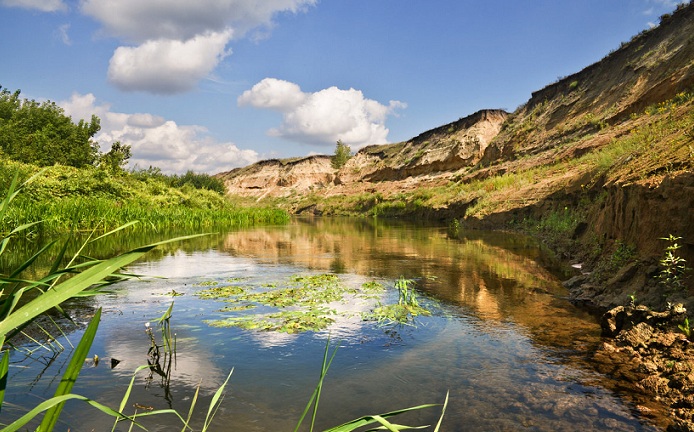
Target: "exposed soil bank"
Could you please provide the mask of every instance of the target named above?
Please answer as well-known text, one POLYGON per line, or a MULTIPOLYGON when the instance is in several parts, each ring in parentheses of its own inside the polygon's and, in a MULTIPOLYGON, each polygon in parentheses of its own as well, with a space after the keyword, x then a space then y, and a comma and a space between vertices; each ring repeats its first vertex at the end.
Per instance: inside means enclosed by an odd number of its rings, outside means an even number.
MULTIPOLYGON (((623 381, 625 388, 646 395, 667 406, 670 412, 672 421, 666 430, 673 432, 694 431, 694 345, 679 328, 683 323, 686 312, 681 306, 674 306, 663 312, 655 312, 644 306, 635 306, 617 307, 607 312, 602 318, 602 329, 605 339, 593 356, 595 367, 600 371, 623 381)), ((648 418, 649 409, 641 407, 641 413, 648 418)))

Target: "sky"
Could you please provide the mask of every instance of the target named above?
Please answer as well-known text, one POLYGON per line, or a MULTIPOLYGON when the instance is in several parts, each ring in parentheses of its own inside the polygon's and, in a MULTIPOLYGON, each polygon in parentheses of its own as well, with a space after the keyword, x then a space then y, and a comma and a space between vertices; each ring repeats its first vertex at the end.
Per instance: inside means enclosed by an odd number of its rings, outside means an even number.
POLYGON ((333 153, 337 139, 357 150, 367 145, 400 142, 483 109, 514 110, 528 100, 532 92, 597 61, 639 32, 658 24, 660 16, 676 9, 677 0, 151 0, 0 0, 0 85, 29 99, 55 101, 75 122, 96 115, 101 119, 101 130, 94 138, 105 153, 115 141, 132 146, 131 168, 159 167, 165 173, 219 173, 266 159, 333 153))

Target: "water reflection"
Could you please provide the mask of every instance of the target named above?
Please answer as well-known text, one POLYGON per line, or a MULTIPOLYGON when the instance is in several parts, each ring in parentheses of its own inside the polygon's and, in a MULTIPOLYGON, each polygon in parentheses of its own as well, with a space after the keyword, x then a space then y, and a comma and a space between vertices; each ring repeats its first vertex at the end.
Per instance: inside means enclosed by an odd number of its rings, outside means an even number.
MULTIPOLYGON (((447 390, 452 394, 442 430, 652 430, 632 414, 630 407, 604 387, 610 383, 569 355, 598 342, 598 327, 593 317, 576 310, 563 299, 565 293, 533 239, 505 234, 468 232, 452 239, 443 228, 386 224, 371 220, 305 219, 284 227, 258 228, 202 238, 179 246, 170 246, 127 269, 136 274, 167 277, 128 281, 117 285, 114 293, 97 299, 105 311, 93 352, 122 360, 117 368, 86 368, 73 391, 117 407, 135 368, 147 362, 148 339, 144 324, 159 316, 174 302, 171 326, 177 337, 177 355, 169 383, 146 385, 144 376, 137 379, 130 401, 157 409, 171 407, 185 414, 200 380, 203 394, 194 418, 203 418, 211 395, 233 367, 231 389, 218 414, 215 430, 292 430, 314 388, 328 333, 291 335, 208 327, 203 321, 223 317, 220 302, 196 298, 201 282, 240 279, 251 285, 281 280, 298 273, 339 272, 342 282, 356 284, 373 279, 391 283, 401 276, 416 279, 419 292, 437 307, 434 316, 418 319, 417 326, 379 327, 356 316, 335 325, 332 338, 342 344, 325 383, 316 428, 326 428, 357 417, 432 402, 442 402, 447 390)), ((96 414, 75 408, 67 410, 64 422, 74 430, 103 430, 111 422, 96 414)), ((17 361, 12 364, 13 385, 31 381, 39 373, 60 375, 59 360, 46 369, 17 361)), ((30 406, 36 398, 50 397, 51 387, 33 387, 28 397, 10 396, 12 404, 30 406)), ((403 423, 435 424, 439 417, 436 411, 414 412, 403 423)), ((181 430, 174 419, 159 418, 145 423, 149 430, 181 430)), ((372 305, 364 302, 356 310, 368 310, 372 305)))
POLYGON ((417 280, 419 290, 445 302, 463 308, 481 318, 490 326, 494 322, 512 321, 537 335, 539 341, 553 345, 566 346, 585 343, 586 336, 597 341, 599 331, 593 318, 574 309, 567 310, 567 303, 557 299, 567 295, 557 277, 548 270, 547 257, 541 253, 538 244, 528 237, 506 233, 468 232, 452 239, 445 228, 423 227, 419 228, 381 223, 371 220, 349 221, 317 218, 300 220, 286 228, 265 228, 228 233, 219 251, 235 256, 251 257, 265 263, 303 267, 318 271, 335 271, 338 267, 342 273, 353 273, 366 276, 396 279, 401 276, 417 280))

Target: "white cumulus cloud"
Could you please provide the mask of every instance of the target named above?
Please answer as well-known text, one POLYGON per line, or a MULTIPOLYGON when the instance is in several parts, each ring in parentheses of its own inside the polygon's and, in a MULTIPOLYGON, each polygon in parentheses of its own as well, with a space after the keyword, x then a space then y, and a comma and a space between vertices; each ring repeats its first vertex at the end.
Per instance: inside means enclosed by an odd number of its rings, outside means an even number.
POLYGON ((63 11, 68 8, 62 0, 0 0, 0 5, 11 7, 19 7, 21 8, 38 10, 44 12, 50 12, 63 11))
POLYGON ((232 35, 231 28, 221 32, 215 32, 196 36, 186 41, 163 39, 148 41, 137 47, 121 47, 117 48, 109 63, 108 77, 110 81, 123 90, 130 91, 147 91, 160 94, 180 93, 192 89, 198 81, 208 75, 229 52, 224 48, 232 35))
POLYGON ((202 79, 208 76, 231 51, 224 48, 232 39, 242 37, 252 30, 267 31, 272 28, 274 15, 283 12, 299 12, 314 4, 317 0, 132 0, 82 0, 79 7, 82 13, 95 19, 103 25, 103 32, 131 44, 117 48, 110 61, 108 75, 111 82, 121 89, 127 91, 140 91, 158 94, 172 94, 191 90, 202 79))
POLYGON ((333 146, 336 141, 340 140, 356 148, 371 144, 387 143, 388 130, 385 125, 387 117, 394 114, 395 110, 405 108, 407 104, 397 101, 391 101, 386 106, 374 100, 365 98, 362 92, 354 89, 342 90, 334 86, 314 93, 303 92, 297 84, 273 78, 266 78, 242 94, 237 100, 239 106, 249 106, 274 110, 282 113, 283 120, 280 126, 269 131, 271 135, 279 136, 310 144, 333 146))
POLYGON ((235 29, 236 36, 241 36, 249 30, 260 26, 271 27, 274 15, 279 12, 298 12, 316 3, 316 0, 188 0, 82 0, 81 11, 102 23, 109 34, 132 41, 141 42, 160 38, 184 40, 209 31, 221 31, 229 26, 235 29))
POLYGON ((97 104, 95 95, 91 94, 73 94, 70 100, 58 103, 75 122, 81 119, 90 119, 93 113, 101 119, 101 130, 95 137, 103 152, 108 151, 113 142, 118 141, 131 146, 132 154, 129 165, 144 168, 151 166, 159 167, 164 173, 182 173, 189 170, 197 172, 216 173, 256 162, 260 158, 256 150, 240 149, 231 142, 217 142, 208 135, 206 128, 196 125, 180 125, 173 121, 147 113, 136 113, 132 114, 113 112, 109 104, 97 104))

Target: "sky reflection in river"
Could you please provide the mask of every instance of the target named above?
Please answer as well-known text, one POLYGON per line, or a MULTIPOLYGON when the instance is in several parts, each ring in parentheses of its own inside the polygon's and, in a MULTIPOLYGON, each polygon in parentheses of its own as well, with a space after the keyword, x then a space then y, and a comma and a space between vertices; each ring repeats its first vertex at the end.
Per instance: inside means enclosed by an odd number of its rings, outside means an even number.
MULTIPOLYGON (((629 406, 601 386, 602 377, 570 360, 576 351, 598 342, 599 329, 594 319, 567 304, 560 282, 548 271, 538 248, 527 238, 491 233, 468 233, 458 240, 447 237, 445 229, 382 225, 367 221, 305 220, 286 227, 248 230, 226 234, 195 250, 175 251, 130 267, 128 271, 142 275, 168 277, 136 280, 117 285, 115 291, 98 299, 105 312, 92 352, 122 360, 114 370, 101 365, 84 369, 74 391, 117 407, 135 368, 146 363, 149 344, 144 325, 158 317, 174 302, 171 326, 177 337, 177 359, 168 387, 157 377, 148 382, 145 372, 138 376, 131 400, 137 404, 187 412, 196 384, 201 383, 203 397, 195 417, 200 420, 214 391, 234 367, 229 390, 212 430, 229 431, 292 430, 315 386, 328 333, 341 347, 327 376, 316 428, 326 428, 357 417, 427 403, 441 403, 449 390, 450 401, 443 425, 443 431, 488 430, 591 431, 651 429, 635 419, 629 406), (392 286, 399 276, 415 279, 421 297, 436 313, 431 317, 417 317, 416 326, 379 326, 356 315, 339 320, 327 331, 294 335, 207 326, 203 321, 223 317, 222 302, 197 298, 202 283, 243 279, 245 284, 258 286, 299 274, 316 274, 337 272, 344 283, 357 285, 370 280, 380 280, 392 289, 381 302, 393 297, 392 286)), ((72 406, 63 419, 74 431, 110 428, 110 420, 81 406, 72 406)), ((14 355, 12 384, 32 381, 37 369, 14 355)), ((401 421, 411 424, 436 424, 439 410, 416 412, 401 421)), ((145 423, 150 430, 172 430, 175 418, 159 417, 145 423)), ((17 404, 50 396, 51 387, 33 388, 26 398, 14 397, 17 404)), ((363 312, 373 304, 342 305, 363 312)), ((60 373, 50 367, 43 375, 60 373)))

